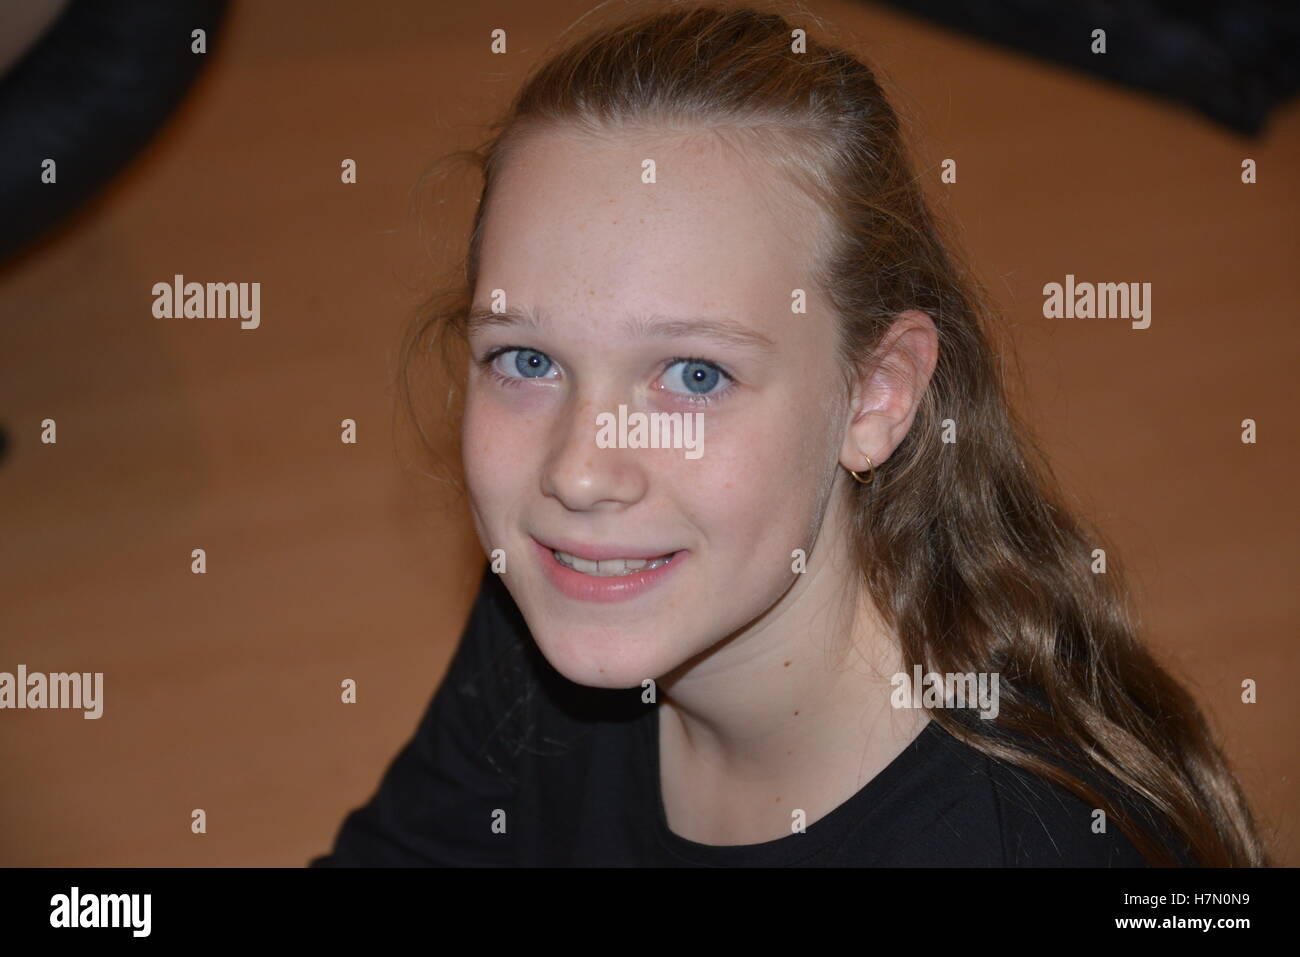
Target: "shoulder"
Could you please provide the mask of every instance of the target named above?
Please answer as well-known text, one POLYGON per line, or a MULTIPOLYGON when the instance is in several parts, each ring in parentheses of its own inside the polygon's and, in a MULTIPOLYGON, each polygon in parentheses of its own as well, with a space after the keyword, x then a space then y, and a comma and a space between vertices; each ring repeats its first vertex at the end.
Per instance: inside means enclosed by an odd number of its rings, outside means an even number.
POLYGON ((1002 849, 1006 866, 1145 867, 1147 862, 1110 817, 1105 807, 1092 807, 1066 787, 1022 768, 981 754, 980 758, 986 765, 991 799, 998 816, 1002 849))
MULTIPOLYGON (((916 773, 889 797, 899 826, 890 828, 885 846, 876 846, 872 864, 888 866, 1017 867, 1146 867, 1146 861, 1112 819, 1106 808, 1094 808, 1063 785, 985 753, 958 739, 932 720, 918 740, 916 773)), ((1104 792, 1111 801, 1121 800, 1113 788, 1104 792)))

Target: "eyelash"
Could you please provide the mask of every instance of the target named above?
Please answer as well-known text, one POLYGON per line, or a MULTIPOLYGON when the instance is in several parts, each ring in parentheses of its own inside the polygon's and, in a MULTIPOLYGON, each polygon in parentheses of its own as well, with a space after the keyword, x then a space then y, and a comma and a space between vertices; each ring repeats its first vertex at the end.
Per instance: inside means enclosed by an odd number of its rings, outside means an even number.
MULTIPOLYGON (((699 357, 679 356, 668 360, 665 364, 662 374, 675 365, 683 362, 704 365, 716 370, 727 383, 724 387, 709 395, 699 395, 693 396, 677 392, 669 392, 672 396, 693 404, 705 405, 717 400, 731 392, 735 379, 728 371, 716 363, 699 357)), ((503 345, 490 350, 478 362, 481 368, 500 383, 508 387, 516 387, 527 380, 527 377, 506 376, 495 369, 495 360, 503 354, 514 351, 527 351, 547 355, 539 350, 515 345, 503 345)))

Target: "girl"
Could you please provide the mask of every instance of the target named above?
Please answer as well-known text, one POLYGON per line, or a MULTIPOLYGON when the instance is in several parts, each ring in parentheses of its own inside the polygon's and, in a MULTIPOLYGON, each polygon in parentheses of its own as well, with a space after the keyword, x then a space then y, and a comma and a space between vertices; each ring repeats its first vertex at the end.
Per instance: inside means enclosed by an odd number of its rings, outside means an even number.
POLYGON ((1115 572, 1092 573, 1094 538, 1069 516, 1024 428, 1008 408, 990 340, 989 310, 940 237, 901 142, 897 119, 870 70, 851 54, 805 38, 798 22, 754 10, 671 5, 577 41, 534 72, 476 158, 485 179, 460 287, 434 304, 403 345, 407 365, 427 346, 468 348, 461 445, 471 514, 491 563, 451 666, 414 738, 397 757, 372 800, 345 820, 332 854, 313 864, 855 865, 1259 865, 1265 860, 1245 801, 1193 700, 1138 643, 1115 572))

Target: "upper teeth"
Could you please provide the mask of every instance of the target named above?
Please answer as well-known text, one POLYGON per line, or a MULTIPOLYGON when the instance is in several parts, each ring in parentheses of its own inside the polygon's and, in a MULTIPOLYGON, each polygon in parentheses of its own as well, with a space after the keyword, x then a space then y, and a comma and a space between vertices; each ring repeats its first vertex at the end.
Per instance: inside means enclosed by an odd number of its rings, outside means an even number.
POLYGON ((601 577, 621 576, 637 571, 656 568, 666 564, 674 553, 648 560, 644 559, 613 559, 593 561, 556 550, 552 552, 559 563, 586 574, 601 577))

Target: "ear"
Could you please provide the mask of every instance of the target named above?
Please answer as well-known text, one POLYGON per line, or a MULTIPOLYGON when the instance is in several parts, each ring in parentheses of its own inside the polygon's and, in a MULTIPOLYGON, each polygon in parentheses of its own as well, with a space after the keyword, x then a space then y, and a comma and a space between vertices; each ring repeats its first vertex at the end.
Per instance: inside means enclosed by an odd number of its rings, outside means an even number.
POLYGON ((840 462, 846 468, 860 472, 868 468, 866 457, 870 457, 872 467, 879 467, 900 444, 912 425, 938 359, 938 334, 934 323, 927 313, 909 309, 897 317, 874 354, 875 366, 864 364, 862 373, 855 382, 840 462))

